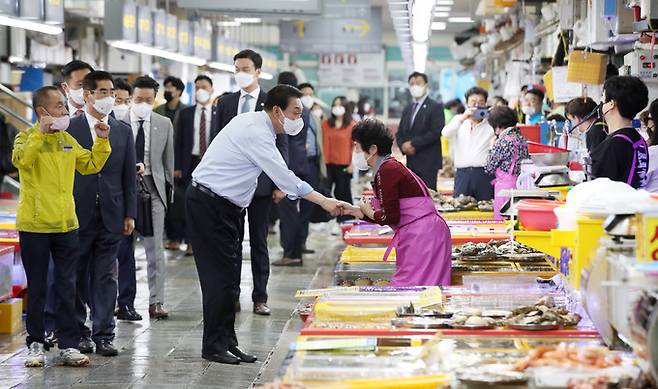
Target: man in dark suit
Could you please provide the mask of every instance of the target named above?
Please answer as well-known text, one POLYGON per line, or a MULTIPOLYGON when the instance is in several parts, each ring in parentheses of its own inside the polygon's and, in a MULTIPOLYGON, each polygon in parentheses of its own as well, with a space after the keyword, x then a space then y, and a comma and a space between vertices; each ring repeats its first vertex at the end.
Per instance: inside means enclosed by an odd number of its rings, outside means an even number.
MULTIPOLYGON (((260 174, 255 195, 248 209, 249 234, 250 238, 252 272, 254 287, 252 294, 253 308, 254 313, 261 315, 270 315, 271 311, 267 305, 267 284, 269 277, 269 255, 267 243, 268 223, 273 198, 278 203, 285 195, 276 189, 272 181, 264 174, 260 174)), ((267 94, 259 88, 258 79, 261 73, 262 57, 257 53, 248 49, 240 52, 234 56, 235 72, 235 80, 240 90, 234 93, 227 95, 219 100, 215 111, 212 136, 213 138, 238 114, 263 110, 267 94)), ((287 147, 287 137, 283 135, 278 135, 276 143, 285 160, 288 154, 287 147)), ((235 306, 239 312, 239 300, 235 306)), ((240 234, 241 240, 244 234, 240 234)), ((240 256, 243 251, 239 250, 240 256)))
MULTIPOLYGON (((204 75, 199 75, 195 80, 195 105, 181 109, 174 124, 174 159, 175 167, 174 174, 175 186, 184 192, 191 181, 191 174, 198 164, 210 144, 211 138, 212 120, 214 107, 211 98, 214 92, 212 79, 204 75)), ((182 207, 182 214, 175 226, 171 225, 168 229, 168 236, 171 245, 172 240, 179 242, 185 237, 184 196, 180 199, 175 197, 174 203, 171 208, 182 207)), ((192 246, 188 241, 186 255, 193 255, 192 246)))
MULTIPOLYGON (((302 257, 305 240, 305 235, 304 224, 301 212, 301 199, 292 200, 285 197, 278 203, 278 207, 280 222, 280 230, 281 244, 283 248, 283 258, 272 263, 273 266, 300 266, 302 263, 302 257)), ((302 115, 305 125, 301 132, 294 136, 286 135, 288 139, 288 167, 297 176, 306 182, 309 168, 308 163, 306 145, 307 137, 310 120, 310 111, 304 106, 302 115)), ((284 84, 297 87, 298 83, 297 79, 294 73, 290 72, 281 72, 278 78, 278 84, 284 84)))
POLYGON ((438 172, 442 166, 441 131, 445 123, 443 106, 432 99, 428 95, 428 79, 426 74, 415 72, 409 76, 408 80, 413 102, 404 109, 396 136, 397 143, 403 153, 407 158, 407 166, 422 179, 429 189, 437 190, 437 178, 438 172))
POLYGON ((105 356, 115 356, 119 353, 113 345, 115 323, 113 317, 117 293, 117 281, 113 272, 122 236, 131 234, 134 228, 136 208, 135 153, 133 134, 128 126, 109 115, 114 103, 114 88, 112 76, 105 71, 94 71, 85 76, 83 83, 85 105, 83 114, 72 119, 68 131, 83 148, 90 149, 95 139, 95 127, 110 128, 109 139, 112 151, 104 167, 98 174, 90 175, 76 174, 74 188, 76 211, 80 225, 79 234, 80 238, 77 286, 76 318, 82 335, 79 346, 81 353, 91 353, 96 342, 96 353, 105 356), (85 326, 87 315, 86 304, 92 308, 93 332, 85 326))

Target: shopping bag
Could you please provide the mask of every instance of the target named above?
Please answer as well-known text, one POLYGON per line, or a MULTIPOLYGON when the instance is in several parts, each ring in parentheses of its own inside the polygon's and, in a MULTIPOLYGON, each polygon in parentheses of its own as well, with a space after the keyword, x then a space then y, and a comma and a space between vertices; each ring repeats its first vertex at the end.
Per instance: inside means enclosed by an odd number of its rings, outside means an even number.
POLYGON ((154 234, 153 228, 152 207, 152 197, 144 181, 143 177, 139 176, 138 178, 137 213, 135 223, 135 228, 143 237, 152 237, 154 234))

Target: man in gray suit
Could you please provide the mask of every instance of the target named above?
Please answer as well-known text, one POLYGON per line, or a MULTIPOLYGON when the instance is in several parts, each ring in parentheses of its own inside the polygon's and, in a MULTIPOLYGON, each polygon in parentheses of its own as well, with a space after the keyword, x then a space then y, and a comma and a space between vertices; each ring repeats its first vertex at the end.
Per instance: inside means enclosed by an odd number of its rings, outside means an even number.
POLYGON ((154 319, 167 318, 169 313, 164 310, 165 260, 163 241, 165 215, 170 196, 167 190, 173 186, 174 163, 173 125, 169 119, 152 111, 159 85, 155 80, 147 76, 141 76, 133 82, 133 103, 129 116, 130 123, 135 137, 136 159, 145 183, 152 197, 152 212, 154 236, 144 238, 147 262, 148 281, 150 294, 149 303, 149 316, 154 319))

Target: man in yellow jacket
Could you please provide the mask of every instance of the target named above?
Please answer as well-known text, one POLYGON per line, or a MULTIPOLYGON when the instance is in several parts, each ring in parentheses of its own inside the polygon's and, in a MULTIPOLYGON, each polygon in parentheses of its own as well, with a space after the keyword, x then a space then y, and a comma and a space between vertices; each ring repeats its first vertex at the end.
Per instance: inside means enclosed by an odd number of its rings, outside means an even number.
POLYGON ((33 108, 39 121, 36 125, 16 136, 12 158, 13 164, 18 168, 21 179, 21 185, 16 224, 18 229, 23 261, 28 283, 28 300, 26 320, 28 354, 25 361, 27 367, 44 367, 44 312, 49 258, 52 254, 55 270, 55 284, 58 301, 56 320, 59 353, 56 363, 72 366, 86 366, 90 360, 77 349, 80 334, 75 318, 75 296, 77 264, 78 226, 73 194, 74 175, 76 170, 82 174, 96 174, 102 169, 111 152, 108 140, 109 126, 100 122, 94 129, 97 136, 91 151, 82 148, 74 138, 65 131, 68 127, 69 118, 64 97, 55 86, 46 86, 35 91, 33 97, 33 108))

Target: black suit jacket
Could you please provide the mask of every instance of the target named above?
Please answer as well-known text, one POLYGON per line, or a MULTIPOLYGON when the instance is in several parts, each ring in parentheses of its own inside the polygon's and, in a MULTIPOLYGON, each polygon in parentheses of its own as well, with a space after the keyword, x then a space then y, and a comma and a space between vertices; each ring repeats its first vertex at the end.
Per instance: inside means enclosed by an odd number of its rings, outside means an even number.
POLYGON ((445 124, 443 106, 439 103, 428 97, 427 97, 418 111, 412 123, 412 104, 408 106, 404 109, 396 136, 396 140, 399 147, 406 142, 410 140, 416 151, 415 155, 411 156, 407 156, 407 165, 413 172, 420 172, 427 176, 436 175, 438 171, 442 166, 441 135, 441 131, 445 124))
MULTIPOLYGON (((240 90, 222 98, 217 102, 213 117, 213 130, 210 136, 212 140, 237 114, 241 92, 240 90)), ((259 177, 255 197, 262 197, 271 196, 276 186, 266 174, 262 173, 259 177)), ((277 135, 276 142, 278 148, 287 164, 289 159, 288 140, 288 135, 277 135)), ((256 104, 255 112, 264 110, 264 104, 268 94, 261 89, 256 104)))
MULTIPOLYGON (((98 174, 82 175, 76 172, 74 184, 74 196, 77 214, 81 230, 87 227, 92 219, 98 194, 102 219, 106 229, 119 234, 123 232, 124 221, 126 217, 136 218, 136 162, 135 149, 132 129, 126 124, 110 116, 108 122, 110 127, 109 140, 112 151, 102 170, 98 174)), ((83 148, 91 149, 93 140, 86 116, 83 114, 71 119, 68 131, 78 142, 83 148)))
MULTIPOLYGON (((175 139, 174 146, 174 160, 175 170, 181 170, 183 178, 186 182, 191 179, 192 169, 192 151, 194 143, 194 123, 196 104, 180 110, 177 115, 174 128, 174 135, 175 139)), ((214 105, 207 108, 211 110, 211 121, 206 128, 211 132, 210 142, 214 138, 213 131, 215 112, 216 107, 214 105)))
POLYGON ((306 144, 310 120, 310 110, 304 107, 302 114, 302 117, 304 121, 304 126, 301 132, 294 136, 288 136, 288 151, 289 158, 287 162, 290 169, 296 176, 304 176, 308 174, 308 162, 306 144))

